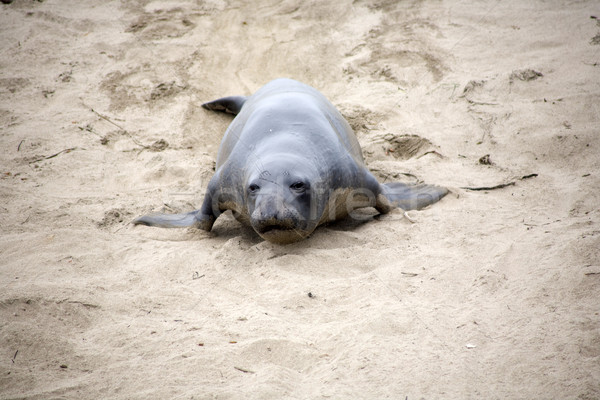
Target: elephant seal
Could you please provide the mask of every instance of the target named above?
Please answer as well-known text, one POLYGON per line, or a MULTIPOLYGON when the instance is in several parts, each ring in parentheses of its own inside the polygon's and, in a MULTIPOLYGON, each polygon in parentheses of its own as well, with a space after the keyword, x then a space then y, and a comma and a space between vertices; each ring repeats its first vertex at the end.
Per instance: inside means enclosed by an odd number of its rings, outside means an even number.
POLYGON ((321 224, 347 216, 354 209, 374 206, 379 213, 387 213, 397 207, 407 210, 419 209, 436 202, 448 193, 447 189, 431 185, 408 185, 400 182, 380 184, 365 166, 361 149, 352 129, 336 108, 316 89, 291 79, 277 79, 267 84, 250 97, 237 96, 227 97, 203 104, 204 108, 236 115, 224 135, 217 156, 216 171, 208 185, 201 209, 183 214, 159 214, 143 216, 135 220, 134 224, 164 227, 196 227, 210 232, 217 216, 230 209, 238 221, 251 226, 263 239, 280 244, 286 244, 306 238, 321 224))

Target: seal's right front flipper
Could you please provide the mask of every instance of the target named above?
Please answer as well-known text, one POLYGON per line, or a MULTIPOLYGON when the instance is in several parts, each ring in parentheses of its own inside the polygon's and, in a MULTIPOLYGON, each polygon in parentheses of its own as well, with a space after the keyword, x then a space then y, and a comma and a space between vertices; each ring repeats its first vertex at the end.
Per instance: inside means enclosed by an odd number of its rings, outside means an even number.
POLYGON ((192 212, 183 214, 156 214, 146 215, 136 219, 133 222, 134 225, 142 225, 165 228, 173 228, 194 227, 208 231, 210 231, 215 219, 213 216, 202 214, 200 210, 197 210, 192 212))
POLYGON ((202 104, 203 108, 214 111, 219 111, 235 115, 237 115, 248 98, 244 96, 230 96, 226 97, 202 104))

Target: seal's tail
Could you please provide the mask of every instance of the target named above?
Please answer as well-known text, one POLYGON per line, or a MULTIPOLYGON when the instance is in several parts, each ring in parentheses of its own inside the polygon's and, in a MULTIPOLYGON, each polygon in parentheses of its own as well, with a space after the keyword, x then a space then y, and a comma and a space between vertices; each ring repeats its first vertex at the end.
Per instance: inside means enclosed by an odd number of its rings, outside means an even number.
POLYGON ((448 193, 448 189, 439 186, 423 184, 413 185, 409 185, 399 182, 383 183, 385 197, 395 206, 407 210, 421 209, 438 201, 448 193))

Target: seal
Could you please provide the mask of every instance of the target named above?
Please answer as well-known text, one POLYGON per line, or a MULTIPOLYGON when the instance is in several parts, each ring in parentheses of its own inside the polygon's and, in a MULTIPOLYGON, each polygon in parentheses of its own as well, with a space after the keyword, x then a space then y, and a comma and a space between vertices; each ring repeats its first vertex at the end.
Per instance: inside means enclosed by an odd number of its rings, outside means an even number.
POLYGON ((134 224, 162 227, 196 227, 210 232, 216 219, 227 210, 231 210, 237 220, 250 226, 265 240, 280 244, 286 244, 306 238, 321 224, 348 216, 355 208, 374 207, 379 213, 387 213, 397 207, 405 210, 420 209, 436 202, 449 192, 446 188, 427 184, 411 185, 398 182, 380 184, 366 167, 358 141, 350 126, 335 107, 316 89, 291 79, 277 79, 267 84, 250 97, 238 96, 226 97, 203 104, 204 108, 236 115, 225 133, 218 152, 215 173, 209 183, 201 209, 182 214, 157 214, 143 216, 133 221, 134 224))

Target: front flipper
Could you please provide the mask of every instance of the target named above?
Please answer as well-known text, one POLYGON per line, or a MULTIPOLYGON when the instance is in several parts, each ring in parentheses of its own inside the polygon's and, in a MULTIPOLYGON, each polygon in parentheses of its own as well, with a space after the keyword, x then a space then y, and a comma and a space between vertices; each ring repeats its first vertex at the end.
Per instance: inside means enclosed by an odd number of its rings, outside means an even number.
POLYGON ((377 208, 382 210, 389 209, 396 207, 400 208, 406 211, 423 208, 438 201, 448 193, 448 189, 439 186, 423 184, 415 185, 408 185, 398 182, 388 183, 382 185, 382 194, 390 204, 382 204, 379 198, 377 208))
POLYGON ((187 213, 177 214, 152 214, 143 216, 138 218, 133 221, 133 225, 142 225, 165 228, 172 228, 195 227, 207 231, 211 230, 216 218, 212 213, 203 213, 202 209, 187 213))
POLYGON ((133 225, 142 225, 166 228, 198 227, 201 223, 201 220, 197 218, 201 210, 197 210, 192 212, 183 214, 156 214, 146 215, 138 218, 133 221, 133 225))
POLYGON ((133 225, 142 225, 166 228, 173 228, 194 227, 210 232, 215 221, 222 212, 218 203, 221 193, 219 189, 219 172, 217 172, 210 181, 205 195, 203 203, 200 209, 188 213, 174 214, 156 214, 146 215, 138 218, 133 221, 133 225))
POLYGON ((226 97, 202 104, 203 108, 214 111, 219 111, 235 115, 239 113, 243 105, 248 98, 244 96, 230 96, 226 97))

